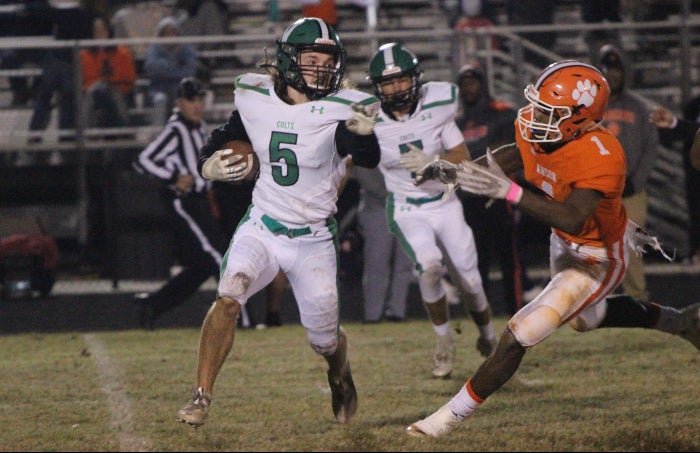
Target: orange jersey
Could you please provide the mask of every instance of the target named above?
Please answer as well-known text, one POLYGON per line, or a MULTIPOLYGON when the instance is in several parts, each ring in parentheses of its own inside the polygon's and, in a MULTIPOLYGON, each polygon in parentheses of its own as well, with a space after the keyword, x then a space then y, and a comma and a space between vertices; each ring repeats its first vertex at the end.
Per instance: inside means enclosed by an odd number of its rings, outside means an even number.
POLYGON ((550 154, 535 151, 535 145, 524 140, 520 135, 516 133, 516 139, 524 165, 525 178, 556 201, 563 202, 568 198, 573 189, 578 188, 595 190, 602 194, 598 206, 585 223, 581 231, 574 235, 553 228, 554 233, 566 240, 577 244, 600 247, 605 247, 621 240, 626 232, 627 216, 622 202, 621 195, 625 184, 626 166, 626 158, 622 146, 615 136, 603 128, 599 128, 571 141, 550 154))
POLYGON ((99 80, 105 79, 123 93, 129 93, 133 91, 135 86, 136 76, 135 64, 131 52, 124 46, 120 45, 115 47, 94 49, 82 49, 80 53, 83 75, 83 89, 86 90, 94 83, 99 80), (105 75, 105 68, 109 69, 105 75))

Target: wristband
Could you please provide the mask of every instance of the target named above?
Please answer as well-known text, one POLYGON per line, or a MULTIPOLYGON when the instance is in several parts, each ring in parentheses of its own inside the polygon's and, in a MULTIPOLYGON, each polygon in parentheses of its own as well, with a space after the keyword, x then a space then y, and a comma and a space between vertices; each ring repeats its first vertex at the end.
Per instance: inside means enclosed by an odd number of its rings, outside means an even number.
POLYGON ((516 183, 515 182, 511 182, 510 186, 505 198, 507 201, 513 204, 518 204, 522 198, 523 192, 523 188, 516 183))

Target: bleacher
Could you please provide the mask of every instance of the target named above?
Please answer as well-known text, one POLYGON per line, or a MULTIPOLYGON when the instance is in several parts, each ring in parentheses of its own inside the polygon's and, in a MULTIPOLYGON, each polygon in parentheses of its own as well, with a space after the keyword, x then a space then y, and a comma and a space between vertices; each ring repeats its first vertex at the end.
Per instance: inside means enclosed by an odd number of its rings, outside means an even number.
MULTIPOLYGON (((455 72, 454 41, 462 38, 449 29, 447 16, 440 6, 440 0, 380 0, 376 17, 376 27, 369 29, 367 10, 348 0, 336 0, 340 32, 348 51, 347 77, 361 89, 369 90, 365 75, 366 65, 378 44, 392 40, 401 41, 417 54, 425 71, 425 80, 453 80, 455 72)), ((0 167, 4 167, 2 185, 11 182, 9 175, 20 175, 28 169, 14 168, 16 151, 26 151, 39 157, 41 163, 54 150, 66 151, 63 169, 70 173, 79 165, 104 166, 106 162, 143 148, 160 128, 148 126, 149 110, 140 101, 130 112, 134 125, 118 134, 107 134, 105 130, 87 130, 83 140, 73 143, 60 142, 55 111, 40 144, 28 144, 28 126, 32 112, 31 105, 10 106, 9 75, 37 76, 40 72, 38 64, 14 72, 0 71, 0 167)), ((272 17, 266 1, 225 0, 230 12, 229 34, 221 37, 182 37, 200 46, 199 57, 210 63, 209 92, 207 99, 207 120, 212 127, 224 122, 232 111, 234 79, 242 73, 257 70, 266 50, 274 58, 274 40, 288 23, 299 15, 299 5, 293 0, 279 0, 277 13, 272 17), (217 46, 203 46, 215 42, 217 46)), ((700 11, 693 10, 689 19, 694 20, 689 37, 689 80, 682 80, 683 47, 679 34, 625 29, 622 33, 623 44, 635 73, 633 88, 642 96, 678 111, 683 101, 683 84, 690 85, 693 96, 700 93, 700 11), (666 50, 663 54, 646 54, 639 48, 635 36, 643 32, 648 39, 663 42, 666 50)), ((531 80, 533 72, 541 68, 522 68, 513 62, 514 41, 499 27, 495 27, 503 45, 501 49, 480 48, 476 56, 491 63, 489 77, 494 95, 521 103, 523 80, 531 80)), ((579 2, 574 0, 561 0, 555 15, 558 37, 555 45, 546 50, 562 58, 588 59, 588 52, 582 37, 579 2)), ((53 212, 47 204, 45 212, 56 221, 70 219, 70 224, 55 227, 68 237, 84 235, 85 221, 86 185, 93 184, 78 172, 75 180, 77 195, 67 214, 65 210, 53 212)), ((501 25, 507 23, 504 0, 492 0, 501 25)), ((133 47, 144 46, 151 38, 136 40, 129 38, 121 42, 133 47)), ((9 212, 6 205, 0 209, 0 217, 18 217, 18 211, 9 212)), ((149 82, 142 77, 136 83, 142 94, 149 82)), ((3 197, 9 192, 0 190, 0 205, 7 202, 3 197)), ((160 4, 171 8, 176 2, 165 0, 160 4)), ((672 11, 671 19, 679 23, 678 11, 672 11)), ((41 201, 32 201, 33 208, 41 201)))

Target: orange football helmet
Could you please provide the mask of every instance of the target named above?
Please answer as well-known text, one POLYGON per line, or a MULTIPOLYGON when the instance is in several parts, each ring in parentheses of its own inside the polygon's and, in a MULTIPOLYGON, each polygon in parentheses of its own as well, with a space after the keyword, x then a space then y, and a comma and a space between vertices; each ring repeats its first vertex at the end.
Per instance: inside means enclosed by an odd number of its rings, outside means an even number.
POLYGON ((593 66, 576 60, 564 60, 550 65, 539 75, 534 84, 528 85, 524 91, 525 97, 530 103, 518 110, 518 125, 521 136, 528 142, 543 143, 575 139, 585 132, 597 127, 603 119, 603 115, 608 102, 610 91, 607 81, 601 72, 593 66))

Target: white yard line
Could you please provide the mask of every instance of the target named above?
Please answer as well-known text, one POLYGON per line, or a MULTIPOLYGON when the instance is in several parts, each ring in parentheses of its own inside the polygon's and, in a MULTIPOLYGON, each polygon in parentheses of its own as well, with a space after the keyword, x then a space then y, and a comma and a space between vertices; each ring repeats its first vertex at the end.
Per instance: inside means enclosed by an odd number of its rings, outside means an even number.
POLYGON ((125 381, 119 366, 112 361, 98 336, 94 334, 84 334, 83 337, 96 364, 100 377, 100 388, 107 398, 108 409, 110 414, 110 427, 116 431, 119 444, 119 450, 129 452, 137 451, 141 452, 149 451, 149 442, 141 436, 136 428, 136 424, 132 417, 132 403, 125 393, 125 381))

